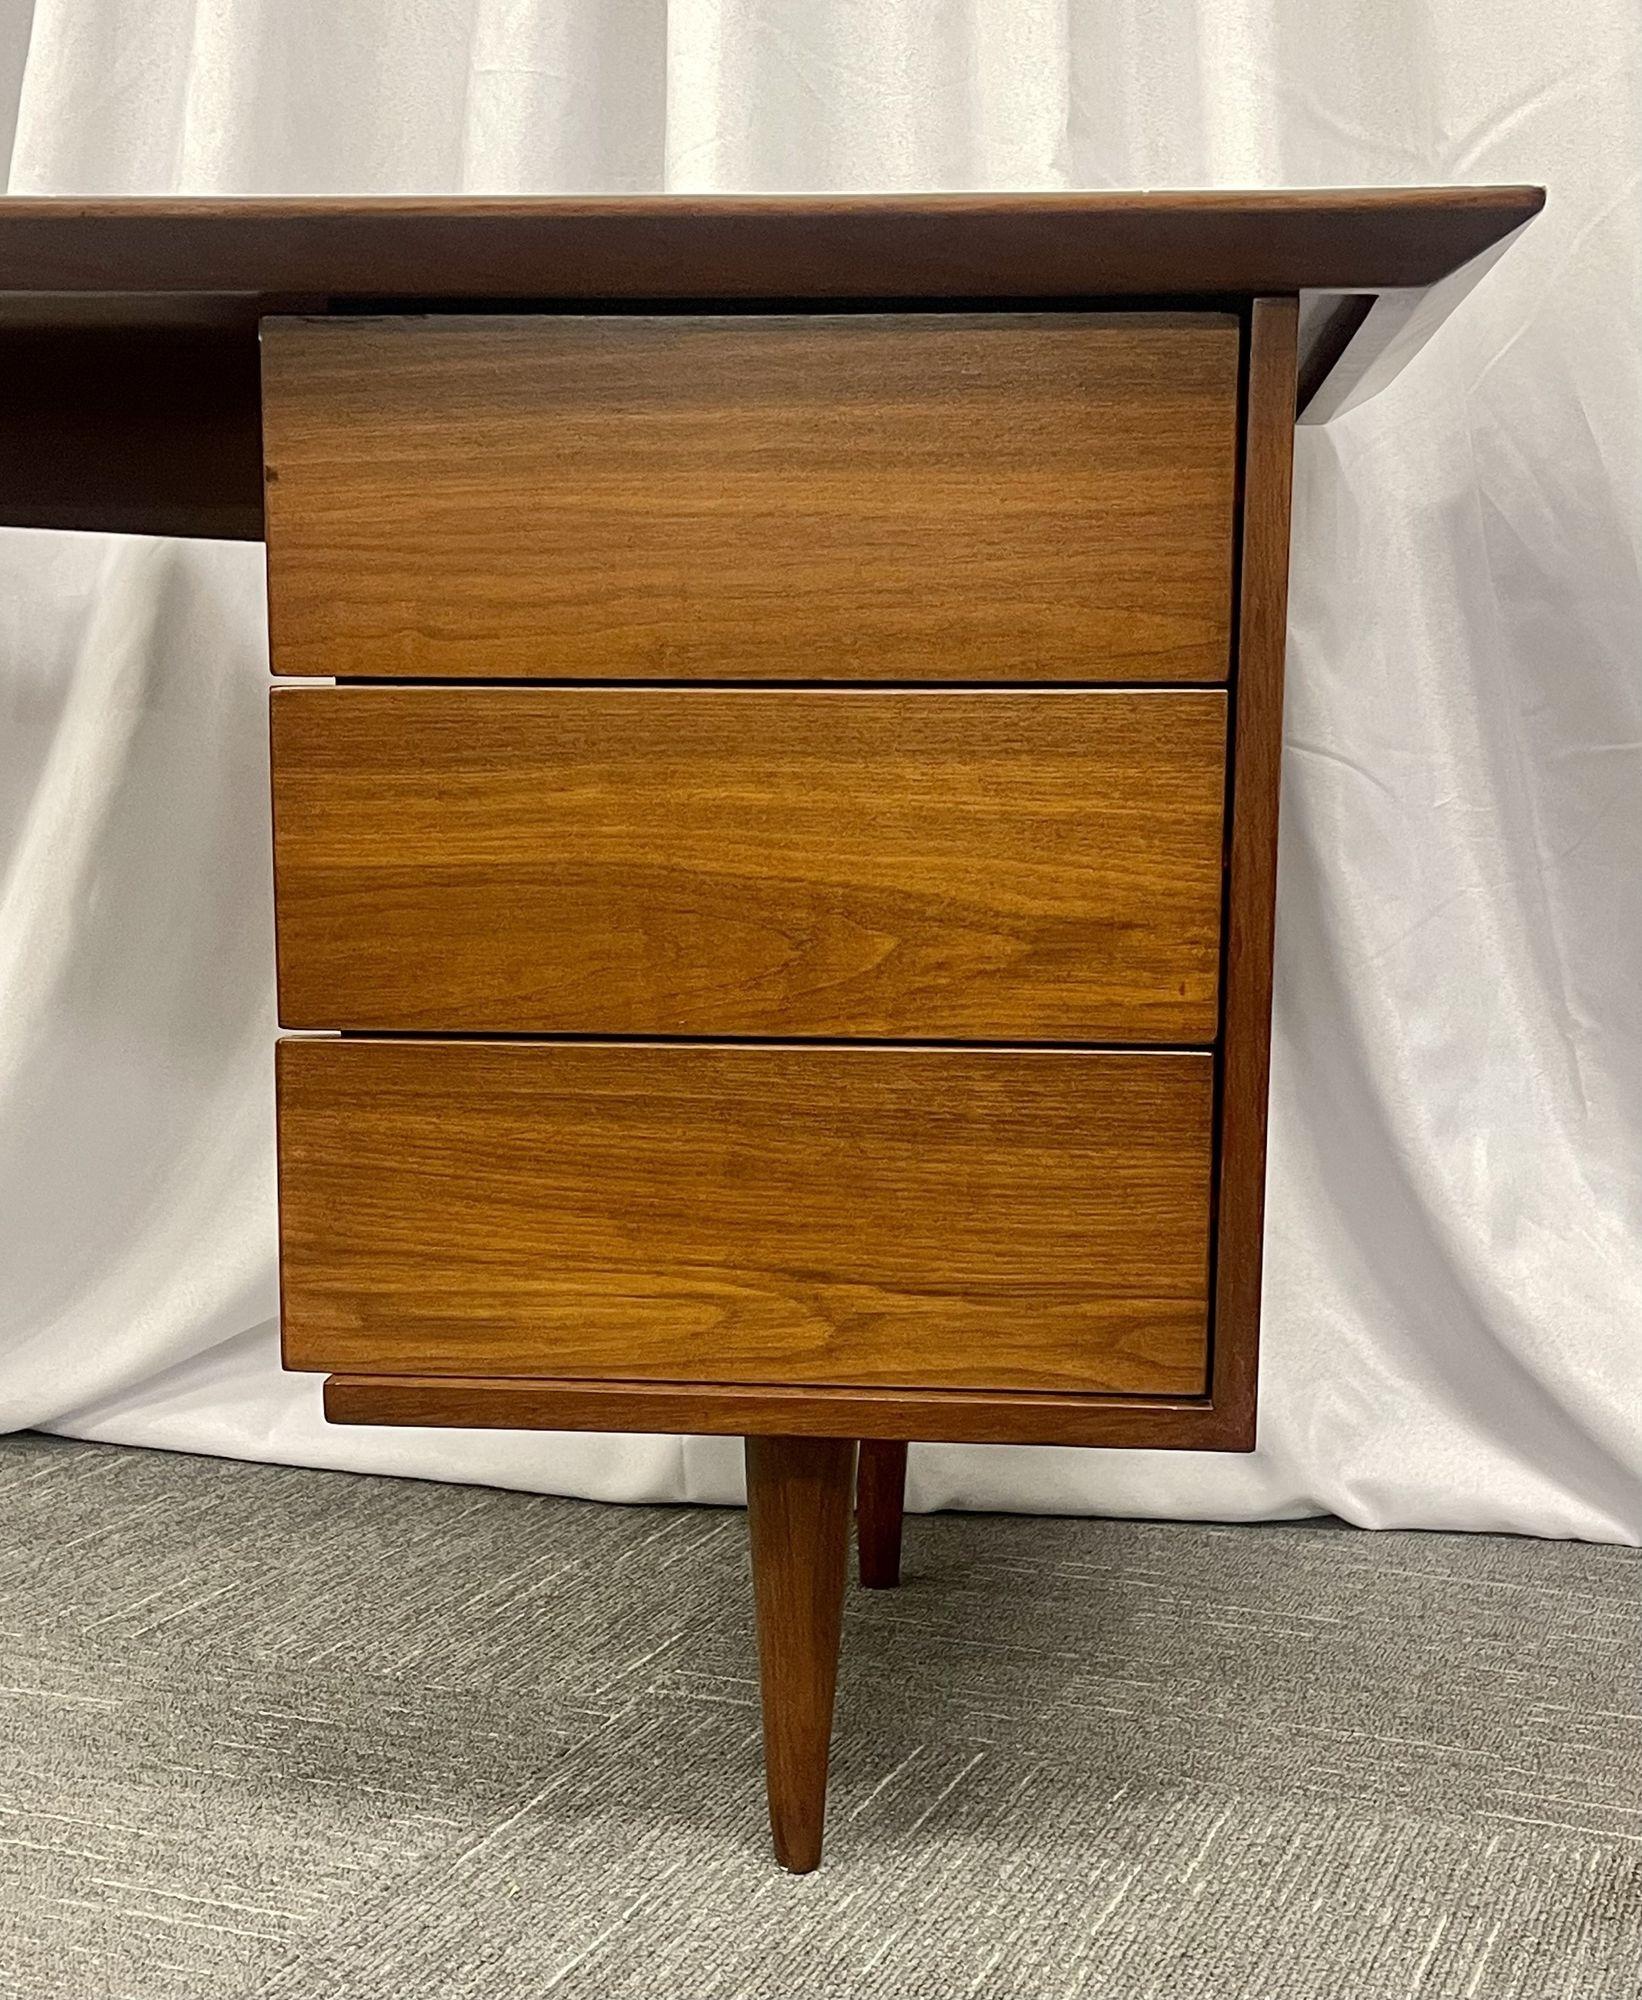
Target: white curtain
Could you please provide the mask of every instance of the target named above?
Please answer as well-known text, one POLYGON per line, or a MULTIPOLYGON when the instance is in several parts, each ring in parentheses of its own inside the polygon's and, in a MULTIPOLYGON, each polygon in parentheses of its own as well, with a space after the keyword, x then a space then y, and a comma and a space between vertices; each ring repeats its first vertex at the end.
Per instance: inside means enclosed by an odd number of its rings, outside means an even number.
MULTIPOLYGON (((928 1446, 914 1453, 914 1504, 1244 1518, 1329 1509, 1363 1525, 1486 1528, 1624 1541, 1642 1538, 1642 28, 1636 0, 1341 0, 239 0, 0 0, 0 148, 14 100, 13 193, 924 189, 1545 181, 1550 206, 1396 384, 1363 410, 1299 437, 1260 1452, 1245 1458, 928 1446)), ((314 1381, 277 1372, 269 1046, 274 1032, 265 795, 263 610, 258 549, 6 533, 0 544, 0 1424, 277 1460, 443 1476, 611 1498, 738 1498, 733 1442, 326 1430, 314 1381)))

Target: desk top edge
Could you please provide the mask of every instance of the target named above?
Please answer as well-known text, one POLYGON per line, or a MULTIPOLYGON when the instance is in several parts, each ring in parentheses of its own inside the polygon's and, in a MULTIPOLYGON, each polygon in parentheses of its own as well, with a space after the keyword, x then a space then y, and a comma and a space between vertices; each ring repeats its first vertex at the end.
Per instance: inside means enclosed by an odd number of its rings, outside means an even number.
POLYGON ((0 198, 0 302, 23 295, 200 298, 230 295, 454 298, 947 296, 952 297, 1194 295, 1429 286, 1479 255, 1539 212, 1545 192, 1529 185, 1360 189, 1141 191, 1012 194, 156 197, 19 196, 0 198))

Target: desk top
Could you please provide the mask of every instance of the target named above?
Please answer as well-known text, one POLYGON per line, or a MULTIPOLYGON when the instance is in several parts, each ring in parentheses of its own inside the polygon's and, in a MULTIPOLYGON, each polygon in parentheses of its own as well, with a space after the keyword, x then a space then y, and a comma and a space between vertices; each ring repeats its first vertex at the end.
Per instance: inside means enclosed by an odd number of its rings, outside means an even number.
POLYGON ((1520 186, 1359 190, 823 196, 644 196, 505 198, 0 199, 0 293, 165 297, 195 303, 200 319, 221 318, 211 299, 280 294, 425 299, 1005 297, 1180 295, 1428 286, 1480 254, 1539 211, 1544 191, 1520 186))
POLYGON ((1545 199, 1533 186, 1361 190, 776 196, 0 198, 0 524, 251 537, 262 533, 256 325, 265 314, 585 305, 953 301, 1230 301, 1269 293, 1301 295, 1299 409, 1320 421, 1380 389, 1545 199))

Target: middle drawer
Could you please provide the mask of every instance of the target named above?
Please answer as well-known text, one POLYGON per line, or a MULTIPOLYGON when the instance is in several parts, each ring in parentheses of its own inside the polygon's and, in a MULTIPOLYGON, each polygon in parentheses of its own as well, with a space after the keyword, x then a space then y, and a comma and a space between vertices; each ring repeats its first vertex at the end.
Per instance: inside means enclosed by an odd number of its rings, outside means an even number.
POLYGON ((1204 1044, 1216 1035, 1227 708, 1221 691, 628 690, 521 687, 307 687, 272 692, 272 737, 280 1012, 287 1027, 434 1032, 883 1037, 1204 1044))

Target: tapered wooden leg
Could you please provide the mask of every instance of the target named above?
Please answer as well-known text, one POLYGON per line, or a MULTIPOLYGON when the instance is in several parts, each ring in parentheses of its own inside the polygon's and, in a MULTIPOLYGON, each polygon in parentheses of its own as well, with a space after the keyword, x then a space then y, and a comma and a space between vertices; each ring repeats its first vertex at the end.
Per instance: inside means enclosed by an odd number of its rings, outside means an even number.
POLYGON ((900 1583, 904 1498, 908 1448, 905 1442, 863 1440, 860 1445, 856 1500, 857 1545, 860 1582, 866 1588, 894 1588, 900 1583))
POLYGON ((745 1441, 749 1526, 761 1675, 766 1777, 771 1827, 777 1858, 795 1873, 813 1870, 820 1860, 856 1448, 850 1440, 748 1436, 745 1441))

